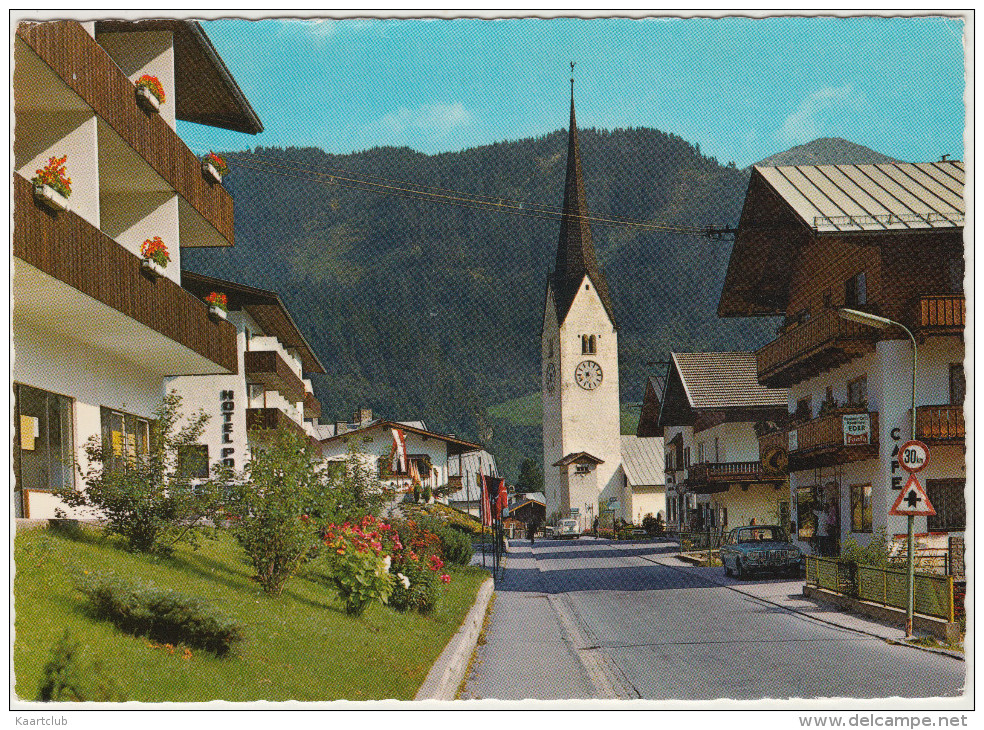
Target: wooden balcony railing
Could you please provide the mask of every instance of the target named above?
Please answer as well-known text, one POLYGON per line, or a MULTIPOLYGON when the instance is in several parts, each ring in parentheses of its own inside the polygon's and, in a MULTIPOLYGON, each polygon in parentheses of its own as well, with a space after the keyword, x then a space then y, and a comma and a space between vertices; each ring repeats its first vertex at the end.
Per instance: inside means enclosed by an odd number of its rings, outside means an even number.
POLYGON ((314 394, 306 391, 304 401, 304 415, 305 419, 312 419, 320 417, 321 413, 321 406, 320 401, 316 398, 314 394))
POLYGON ((200 160, 181 140, 173 129, 158 114, 148 114, 138 107, 133 84, 114 62, 107 52, 76 21, 54 21, 33 24, 21 23, 16 34, 77 94, 188 203, 203 216, 230 245, 234 243, 233 199, 221 184, 209 184, 202 175, 200 160))
POLYGON ((320 448, 320 441, 308 435, 304 428, 278 408, 248 408, 246 412, 246 420, 247 430, 253 438, 263 439, 268 438, 268 434, 274 430, 283 427, 307 439, 315 447, 320 448))
POLYGON ((963 405, 941 405, 939 406, 917 406, 916 423, 916 432, 919 439, 929 441, 965 440, 965 427, 963 405))
POLYGON ((235 326, 226 321, 213 322, 208 317, 208 306, 168 278, 151 281, 141 273, 141 260, 72 211, 62 211, 54 215, 35 201, 30 183, 20 175, 13 174, 14 215, 13 256, 184 346, 233 373, 238 371, 235 326))
POLYGON ((244 369, 248 381, 262 384, 267 388, 277 390, 291 403, 304 401, 306 395, 302 379, 293 371, 278 351, 271 350, 261 350, 244 352, 244 369))
POLYGON ((779 338, 763 347, 756 353, 757 359, 758 378, 761 383, 770 387, 787 387, 826 370, 837 366, 874 349, 874 344, 878 336, 878 330, 841 318, 836 310, 824 310, 814 318, 784 332, 779 338))
POLYGON ((762 477, 761 463, 757 460, 748 462, 731 462, 701 463, 693 465, 687 469, 686 485, 688 490, 698 493, 709 493, 727 490, 731 483, 743 483, 760 481, 762 477))
MULTIPOLYGON (((869 444, 847 445, 844 438, 843 415, 851 415, 852 411, 839 411, 795 426, 787 430, 787 444, 789 431, 796 430, 796 448, 789 451, 790 471, 821 466, 844 463, 877 457, 878 441, 878 412, 869 412, 870 426, 869 444)), ((865 413, 859 409, 853 413, 865 413)))
POLYGON ((964 330, 966 322, 966 300, 964 294, 940 295, 920 296, 915 301, 913 323, 916 329, 922 334, 959 334, 964 330))

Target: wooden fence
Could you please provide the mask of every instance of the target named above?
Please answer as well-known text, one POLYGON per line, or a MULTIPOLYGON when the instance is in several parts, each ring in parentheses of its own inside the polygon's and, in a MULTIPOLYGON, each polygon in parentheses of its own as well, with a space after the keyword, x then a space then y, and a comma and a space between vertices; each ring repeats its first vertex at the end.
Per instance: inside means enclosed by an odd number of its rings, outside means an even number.
MULTIPOLYGON (((815 556, 806 556, 806 584, 853 598, 904 610, 907 608, 906 571, 893 568, 882 568, 815 556)), ((950 622, 954 622, 954 586, 952 576, 944 576, 916 573, 914 577, 914 613, 943 619, 950 622)))

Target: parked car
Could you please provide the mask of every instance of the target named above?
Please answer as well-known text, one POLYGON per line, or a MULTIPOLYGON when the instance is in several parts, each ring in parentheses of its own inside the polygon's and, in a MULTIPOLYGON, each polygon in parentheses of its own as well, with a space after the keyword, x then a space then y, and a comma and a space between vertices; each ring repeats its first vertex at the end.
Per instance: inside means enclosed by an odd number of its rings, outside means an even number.
POLYGON ((726 575, 734 575, 739 578, 745 578, 756 572, 770 572, 798 575, 803 561, 802 551, 790 542, 785 531, 779 525, 757 526, 733 528, 720 547, 720 556, 726 575))
POLYGON ((562 539, 576 539, 580 537, 579 521, 575 518, 567 518, 559 521, 555 532, 555 537, 562 539))

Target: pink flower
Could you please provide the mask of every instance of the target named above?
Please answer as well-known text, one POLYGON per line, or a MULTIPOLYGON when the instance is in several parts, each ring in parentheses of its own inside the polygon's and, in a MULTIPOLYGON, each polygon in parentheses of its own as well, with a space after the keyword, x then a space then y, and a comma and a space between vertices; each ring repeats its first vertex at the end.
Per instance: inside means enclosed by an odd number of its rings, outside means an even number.
POLYGON ((451 576, 448 574, 443 574, 439 577, 441 581, 446 584, 451 582, 451 576))

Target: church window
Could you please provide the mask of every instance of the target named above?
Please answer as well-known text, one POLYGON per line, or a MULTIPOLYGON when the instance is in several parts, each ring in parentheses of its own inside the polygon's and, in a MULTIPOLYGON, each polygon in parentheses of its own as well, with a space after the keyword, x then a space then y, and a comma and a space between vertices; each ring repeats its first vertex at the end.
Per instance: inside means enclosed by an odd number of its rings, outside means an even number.
POLYGON ((587 464, 576 464, 575 474, 588 474, 590 471, 590 466, 587 464))
POLYGON ((596 336, 592 335, 582 335, 582 354, 596 354, 596 336))

